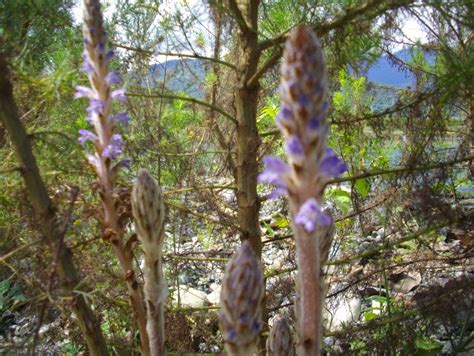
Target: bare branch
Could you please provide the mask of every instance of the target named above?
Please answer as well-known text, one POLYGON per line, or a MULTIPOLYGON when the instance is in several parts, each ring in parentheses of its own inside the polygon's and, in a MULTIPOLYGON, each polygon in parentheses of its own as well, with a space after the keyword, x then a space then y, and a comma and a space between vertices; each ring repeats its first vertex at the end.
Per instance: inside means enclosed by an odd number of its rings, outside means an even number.
POLYGON ((172 100, 181 100, 190 102, 207 107, 219 113, 231 121, 235 124, 237 124, 237 120, 231 115, 226 112, 221 108, 210 104, 204 101, 194 98, 183 96, 166 94, 162 94, 156 93, 157 94, 135 93, 127 93, 127 96, 132 97, 156 98, 172 100))
POLYGON ((217 63, 228 67, 236 71, 236 66, 230 63, 216 58, 203 56, 196 54, 189 54, 170 52, 166 52, 154 51, 138 48, 128 46, 114 43, 113 46, 115 47, 124 49, 145 54, 149 56, 158 55, 171 56, 204 60, 217 63))

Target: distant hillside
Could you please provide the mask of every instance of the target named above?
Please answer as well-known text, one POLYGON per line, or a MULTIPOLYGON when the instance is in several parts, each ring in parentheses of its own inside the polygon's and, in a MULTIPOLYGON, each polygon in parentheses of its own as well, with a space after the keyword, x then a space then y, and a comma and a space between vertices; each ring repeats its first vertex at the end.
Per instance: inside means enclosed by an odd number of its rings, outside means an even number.
MULTIPOLYGON (((150 65, 149 70, 149 81, 154 85, 161 85, 166 72, 166 87, 172 91, 183 92, 193 97, 201 99, 204 97, 204 86, 207 69, 207 62, 201 60, 187 58, 170 60, 164 63, 150 65)), ((398 96, 398 88, 405 89, 414 85, 414 77, 412 73, 407 70, 403 70, 398 67, 386 56, 382 56, 369 70, 367 74, 368 83, 382 84, 382 87, 373 86, 369 86, 369 94, 373 99, 371 108, 375 111, 381 111, 386 109, 396 103, 398 96)), ((410 61, 410 54, 409 50, 405 49, 395 53, 395 56, 405 62, 410 61)), ((429 62, 434 61, 434 57, 429 55, 427 57, 429 62)))
MULTIPOLYGON (((369 70, 367 74, 367 78, 369 82, 381 83, 387 86, 392 86, 400 88, 407 88, 414 85, 414 75, 409 71, 393 63, 387 55, 383 55, 369 70)), ((404 49, 394 53, 394 56, 406 63, 410 61, 411 56, 409 49, 404 49)), ((425 57, 429 63, 434 63, 434 55, 430 54, 425 54, 425 57)))
POLYGON ((167 82, 165 84, 168 89, 177 92, 183 92, 193 97, 201 99, 204 97, 203 90, 206 72, 205 62, 200 60, 187 58, 185 59, 180 59, 170 60, 164 63, 154 64, 149 66, 149 80, 152 84, 157 85, 161 83, 165 77, 165 73, 167 82))

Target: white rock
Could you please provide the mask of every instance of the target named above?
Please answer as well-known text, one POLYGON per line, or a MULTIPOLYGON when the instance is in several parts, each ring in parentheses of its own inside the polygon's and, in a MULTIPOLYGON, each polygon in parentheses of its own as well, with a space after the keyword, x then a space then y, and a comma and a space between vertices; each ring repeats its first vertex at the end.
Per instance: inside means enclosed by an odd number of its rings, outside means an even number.
POLYGON ((210 289, 213 291, 207 295, 207 299, 211 304, 212 305, 217 305, 220 303, 220 299, 221 285, 216 283, 214 283, 210 285, 210 289))
MULTIPOLYGON (((206 293, 196 289, 189 286, 181 286, 179 289, 179 298, 180 306, 183 307, 199 308, 209 304, 209 301, 207 297, 206 293)), ((173 306, 178 306, 178 290, 175 290, 171 297, 173 306)))
POLYGON ((335 331, 343 328, 343 326, 355 321, 359 320, 360 315, 361 311, 361 299, 354 297, 350 298, 346 298, 339 300, 337 306, 331 310, 327 310, 326 318, 328 325, 328 329, 331 331, 335 331))

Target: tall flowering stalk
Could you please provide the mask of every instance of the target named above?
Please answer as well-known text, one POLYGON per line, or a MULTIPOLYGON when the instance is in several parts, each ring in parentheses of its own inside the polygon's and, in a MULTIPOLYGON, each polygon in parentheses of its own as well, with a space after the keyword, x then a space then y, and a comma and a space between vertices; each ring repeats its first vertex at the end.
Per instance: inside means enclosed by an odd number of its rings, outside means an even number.
POLYGON ((249 356, 253 355, 258 345, 259 336, 262 329, 261 318, 261 307, 264 294, 264 281, 262 268, 260 262, 252 248, 249 241, 245 240, 239 250, 234 255, 227 265, 221 291, 220 299, 221 308, 219 316, 219 326, 222 333, 227 354, 231 356, 249 356))
POLYGON ((259 181, 277 186, 272 197, 288 194, 292 226, 296 243, 298 272, 296 281, 297 289, 296 313, 298 338, 297 351, 298 355, 316 355, 320 353, 321 343, 321 325, 322 303, 324 296, 324 282, 320 274, 321 268, 326 263, 332 237, 333 223, 331 216, 322 209, 324 188, 330 179, 345 172, 346 166, 327 145, 327 137, 329 129, 326 117, 327 103, 325 99, 326 77, 321 46, 317 38, 309 28, 302 25, 292 32, 286 42, 281 70, 280 94, 281 98, 281 110, 277 118, 277 124, 284 137, 288 163, 276 157, 264 157, 266 167, 259 177, 259 181))
POLYGON ((89 141, 93 144, 94 152, 86 155, 87 159, 96 172, 98 180, 98 190, 103 207, 100 218, 104 231, 103 235, 104 239, 110 241, 114 252, 124 275, 133 310, 138 323, 141 340, 142 354, 149 355, 149 344, 146 329, 146 319, 142 296, 139 286, 134 274, 133 255, 130 247, 124 241, 124 230, 119 221, 117 192, 115 184, 118 170, 128 163, 126 159, 118 160, 122 152, 123 141, 121 135, 116 132, 117 124, 128 124, 128 116, 126 112, 122 112, 112 115, 111 109, 113 101, 126 101, 125 91, 120 88, 113 90, 113 86, 120 84, 121 78, 117 71, 109 71, 108 67, 114 52, 106 48, 106 33, 103 26, 103 20, 99 0, 84 0, 84 23, 83 27, 84 45, 84 61, 82 69, 88 76, 90 87, 80 86, 76 87, 76 98, 85 97, 89 99, 89 105, 87 109, 87 118, 94 130, 79 130, 79 141, 82 145, 89 141))
POLYGON ((161 194, 161 190, 158 184, 146 169, 142 169, 139 173, 132 192, 132 207, 137 235, 144 253, 144 291, 147 313, 147 331, 149 339, 151 355, 165 355, 164 311, 164 303, 166 296, 166 283, 163 277, 162 264, 162 251, 165 234, 165 210, 161 194))

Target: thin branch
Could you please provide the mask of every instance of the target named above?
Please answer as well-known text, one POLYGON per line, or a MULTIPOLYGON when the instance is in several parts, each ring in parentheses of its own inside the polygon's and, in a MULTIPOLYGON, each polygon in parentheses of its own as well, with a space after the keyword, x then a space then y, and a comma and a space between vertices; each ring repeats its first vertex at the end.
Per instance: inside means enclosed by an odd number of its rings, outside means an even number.
POLYGON ((38 136, 47 135, 55 135, 60 136, 67 140, 75 143, 76 141, 75 139, 63 133, 64 132, 49 130, 40 130, 42 131, 37 131, 31 132, 28 136, 34 139, 35 138, 38 136))
MULTIPOLYGON (((317 33, 318 36, 323 36, 332 30, 346 25, 354 21, 361 15, 371 10, 382 3, 378 0, 366 1, 362 6, 361 6, 348 12, 334 20, 330 22, 313 26, 313 30, 317 33)), ((287 36, 290 31, 288 31, 271 39, 265 40, 260 43, 260 47, 262 51, 271 47, 281 44, 286 41, 287 36)), ((386 4, 381 10, 370 16, 372 18, 391 7, 399 7, 411 2, 409 1, 393 1, 393 2, 386 4)))
POLYGON ((212 218, 207 214, 202 214, 194 211, 190 209, 183 204, 178 203, 174 201, 167 200, 166 199, 165 204, 168 208, 180 210, 202 219, 218 225, 226 226, 234 228, 238 230, 241 230, 238 226, 233 223, 227 222, 225 222, 219 219, 212 218))
POLYGON ((166 196, 173 194, 178 194, 192 191, 207 190, 211 190, 215 189, 226 190, 224 189, 231 190, 236 190, 237 188, 231 184, 225 184, 223 185, 214 185, 204 186, 186 187, 170 191, 166 191, 166 192, 162 194, 166 196))
POLYGON ((39 241, 35 240, 37 241, 33 241, 27 244, 25 244, 5 254, 1 256, 0 257, 0 263, 7 260, 19 252, 35 245, 39 243, 39 241))
POLYGON ((0 174, 3 174, 15 172, 19 172, 21 173, 23 168, 19 166, 15 167, 7 168, 6 169, 0 170, 0 174))
POLYGON ((226 112, 221 108, 210 104, 204 101, 194 98, 183 96, 167 94, 156 94, 134 93, 127 93, 127 96, 132 97, 155 98, 165 99, 172 100, 179 100, 191 102, 211 109, 219 113, 237 125, 237 120, 231 115, 226 112))
POLYGON ((236 66, 226 61, 211 57, 203 56, 196 54, 189 54, 170 52, 166 52, 154 51, 138 48, 133 47, 119 44, 113 44, 113 48, 114 47, 122 48, 131 51, 137 52, 151 56, 156 55, 170 56, 188 58, 192 58, 197 59, 204 60, 217 63, 228 67, 236 71, 236 66))
POLYGON ((227 263, 229 260, 229 258, 208 257, 190 257, 184 256, 170 255, 166 255, 165 258, 174 260, 183 261, 188 261, 209 262, 214 262, 227 263))
POLYGON ((283 47, 278 47, 277 49, 270 57, 257 71, 247 82, 247 87, 252 87, 256 85, 260 79, 260 78, 264 76, 267 71, 272 67, 277 64, 277 63, 280 59, 283 51, 283 47))
POLYGON ((468 156, 450 161, 420 166, 411 166, 392 169, 375 171, 363 173, 355 176, 336 178, 329 181, 328 184, 334 184, 344 182, 348 182, 355 181, 362 178, 368 178, 376 176, 380 176, 384 175, 402 173, 408 173, 422 171, 426 171, 451 166, 456 164, 470 161, 474 160, 474 155, 470 155, 468 156))

